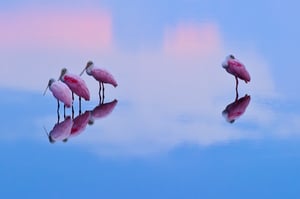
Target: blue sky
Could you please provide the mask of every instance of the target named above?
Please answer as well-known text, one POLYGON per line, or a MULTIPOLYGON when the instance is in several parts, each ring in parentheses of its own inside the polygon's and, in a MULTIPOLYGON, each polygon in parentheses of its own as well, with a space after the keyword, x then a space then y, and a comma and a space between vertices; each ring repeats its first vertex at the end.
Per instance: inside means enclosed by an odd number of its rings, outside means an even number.
MULTIPOLYGON (((288 2, 276 1, 243 2, 235 1, 209 1, 175 0, 171 4, 167 1, 132 1, 128 2, 116 1, 71 1, 44 1, 43 3, 36 1, 17 1, 1 2, 1 9, 5 13, 11 13, 11 16, 17 16, 18 12, 29 8, 40 9, 50 8, 64 12, 67 10, 82 10, 86 11, 91 8, 102 10, 106 10, 112 16, 113 40, 120 50, 126 52, 131 51, 136 53, 143 50, 160 48, 164 35, 165 28, 175 26, 181 22, 190 22, 198 24, 207 23, 213 23, 217 26, 225 46, 234 46, 235 54, 239 54, 238 50, 251 49, 257 52, 257 54, 265 59, 270 66, 272 74, 276 80, 278 88, 289 95, 296 97, 294 81, 297 77, 298 67, 296 66, 297 60, 297 52, 299 40, 299 29, 296 25, 298 16, 297 7, 297 2, 293 1, 288 2)), ((33 51, 40 52, 40 48, 33 51)))

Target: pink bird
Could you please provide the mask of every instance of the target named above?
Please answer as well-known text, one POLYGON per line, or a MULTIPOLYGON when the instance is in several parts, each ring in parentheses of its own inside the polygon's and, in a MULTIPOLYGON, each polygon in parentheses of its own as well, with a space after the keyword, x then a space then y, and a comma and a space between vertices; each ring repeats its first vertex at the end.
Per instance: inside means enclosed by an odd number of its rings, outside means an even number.
POLYGON ((232 55, 228 55, 230 56, 227 56, 225 61, 224 61, 222 65, 225 70, 229 73, 235 76, 236 82, 236 91, 237 93, 238 83, 238 78, 245 81, 246 83, 250 82, 250 76, 244 65, 232 55))
POLYGON ((222 113, 222 114, 226 119, 228 122, 232 123, 244 113, 250 102, 251 98, 249 95, 245 95, 245 96, 237 100, 237 99, 232 103, 228 105, 222 113))
POLYGON ((50 143, 55 143, 53 142, 61 140, 65 142, 66 142, 71 133, 71 129, 73 125, 73 122, 70 117, 67 117, 63 122, 55 124, 55 125, 52 130, 51 130, 49 134, 47 132, 45 128, 45 130, 48 136, 50 143))
POLYGON ((108 116, 114 109, 118 102, 116 99, 108 103, 101 104, 95 107, 91 112, 91 114, 89 124, 91 125, 93 124, 95 119, 100 119, 108 116))
POLYGON ((72 90, 72 96, 74 100, 73 92, 74 93, 79 96, 79 100, 80 112, 81 110, 81 97, 88 101, 90 100, 90 94, 87 86, 84 80, 79 77, 78 75, 72 74, 69 73, 66 68, 61 69, 61 73, 59 79, 69 86, 68 87, 72 90))
POLYGON ((85 130, 86 127, 89 122, 90 116, 90 111, 87 111, 83 114, 81 114, 76 117, 73 121, 73 125, 71 129, 71 132, 70 137, 73 137, 78 135, 85 130))
POLYGON ((103 98, 104 96, 104 83, 110 84, 114 86, 115 87, 119 86, 118 85, 116 81, 112 75, 110 73, 103 69, 97 68, 94 65, 92 61, 89 61, 86 66, 80 74, 81 77, 85 70, 87 74, 94 77, 99 83, 99 96, 101 99, 101 85, 103 89, 103 98))
POLYGON ((60 81, 56 81, 55 79, 51 78, 48 83, 48 85, 45 90, 43 95, 45 95, 48 88, 49 88, 53 95, 57 100, 58 106, 57 111, 59 114, 59 101, 63 102, 64 104, 64 114, 65 112, 65 107, 71 107, 72 103, 72 95, 71 91, 67 85, 60 81))

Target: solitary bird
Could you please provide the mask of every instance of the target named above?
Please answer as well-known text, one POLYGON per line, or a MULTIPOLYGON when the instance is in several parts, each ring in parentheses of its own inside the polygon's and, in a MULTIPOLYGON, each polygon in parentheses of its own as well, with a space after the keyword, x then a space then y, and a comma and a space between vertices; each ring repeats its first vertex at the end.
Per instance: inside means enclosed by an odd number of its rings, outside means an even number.
POLYGON ((55 79, 51 78, 48 83, 48 85, 45 90, 43 95, 45 95, 48 88, 49 88, 53 95, 57 100, 58 106, 57 111, 59 114, 59 101, 63 102, 64 104, 64 114, 65 112, 65 107, 71 107, 72 103, 72 95, 71 91, 67 85, 60 81, 56 81, 55 79))
POLYGON ((74 97, 73 93, 74 93, 79 96, 79 100, 80 112, 81 110, 81 97, 88 101, 90 100, 90 94, 87 86, 84 80, 79 77, 78 75, 72 74, 69 73, 66 68, 62 68, 61 73, 59 79, 65 83, 70 88, 72 92, 72 97, 74 101, 74 97))
POLYGON ((230 56, 227 56, 225 61, 224 61, 222 65, 225 70, 229 73, 235 76, 236 82, 236 91, 237 93, 238 85, 238 78, 245 81, 246 83, 250 82, 251 79, 249 74, 244 65, 232 55, 228 55, 230 56))
POLYGON ((93 62, 92 61, 88 61, 86 66, 80 74, 81 77, 85 70, 87 74, 94 77, 99 83, 99 96, 101 99, 101 86, 103 89, 103 98, 104 96, 104 83, 110 84, 114 86, 115 87, 119 86, 118 85, 116 81, 112 75, 107 71, 106 70, 95 67, 93 62))

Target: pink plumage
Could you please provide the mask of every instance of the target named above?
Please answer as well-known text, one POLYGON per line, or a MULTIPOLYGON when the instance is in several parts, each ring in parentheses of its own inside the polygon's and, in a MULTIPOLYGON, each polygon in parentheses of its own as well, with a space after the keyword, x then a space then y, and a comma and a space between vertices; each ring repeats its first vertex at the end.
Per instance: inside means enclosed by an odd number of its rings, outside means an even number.
POLYGON ((87 74, 94 77, 98 82, 103 84, 104 83, 110 84, 116 87, 118 86, 117 82, 113 76, 107 71, 103 69, 95 67, 92 61, 89 61, 83 71, 82 71, 80 75, 82 75, 85 70, 87 74))
POLYGON ((73 122, 70 117, 67 117, 63 122, 56 124, 50 132, 49 135, 49 141, 52 143, 59 140, 66 141, 66 139, 70 136, 72 125, 73 127, 73 122))
POLYGON ((89 121, 90 117, 90 113, 91 112, 87 111, 85 113, 78 116, 73 120, 73 125, 71 130, 71 134, 70 137, 76 136, 80 134, 80 133, 84 131, 89 121))
POLYGON ((251 79, 249 74, 244 65, 232 55, 229 55, 226 59, 224 63, 222 64, 223 66, 223 68, 225 68, 227 72, 233 75, 237 78, 244 80, 246 83, 250 82, 251 79))
POLYGON ((71 107, 72 103, 72 95, 71 91, 67 85, 62 82, 58 81, 55 81, 50 84, 49 88, 55 98, 62 102, 63 102, 66 107, 71 107))
POLYGON ((93 110, 91 114, 91 115, 93 118, 97 118, 98 119, 103 118, 110 114, 113 110, 117 104, 118 101, 116 99, 108 103, 102 104, 101 104, 93 109, 93 110))
POLYGON ((93 124, 95 119, 101 119, 106 117, 113 111, 116 106, 118 102, 115 98, 113 101, 106 103, 100 104, 94 108, 91 112, 89 124, 93 124))
POLYGON ((113 85, 115 87, 117 87, 118 84, 117 83, 113 76, 108 72, 106 70, 98 68, 94 68, 92 69, 91 69, 90 73, 97 81, 113 85))
POLYGON ((80 97, 81 97, 88 101, 90 100, 90 94, 87 86, 84 80, 82 79, 77 75, 68 73, 67 69, 63 68, 61 72, 60 79, 61 80, 68 85, 68 86, 71 90, 73 92, 80 97))
POLYGON ((228 105, 222 113, 224 117, 225 117, 227 121, 231 123, 233 122, 243 114, 245 114, 244 113, 250 102, 251 98, 249 95, 245 95, 245 96, 237 100, 237 99, 232 103, 228 105))
POLYGON ((48 88, 49 88, 55 98, 57 99, 58 103, 58 109, 59 107, 59 101, 63 102, 66 107, 71 107, 72 103, 72 95, 71 91, 67 85, 62 82, 54 80, 53 78, 49 80, 48 84, 44 93, 45 96, 45 94, 48 88))

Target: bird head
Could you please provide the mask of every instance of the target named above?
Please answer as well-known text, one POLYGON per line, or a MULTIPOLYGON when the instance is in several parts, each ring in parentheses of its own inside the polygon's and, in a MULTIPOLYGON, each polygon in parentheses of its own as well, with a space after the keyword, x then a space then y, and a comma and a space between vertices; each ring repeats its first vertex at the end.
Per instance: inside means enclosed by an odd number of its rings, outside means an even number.
POLYGON ((87 68, 91 66, 92 64, 93 66, 93 62, 92 61, 88 61, 86 67, 87 68))
POLYGON ((67 73, 67 69, 65 68, 64 67, 61 71, 61 73, 59 77, 60 81, 62 77, 67 73))
POLYGON ((55 141, 49 134, 48 138, 50 143, 53 143, 51 144, 55 143, 55 141))
POLYGON ((44 96, 46 93, 47 89, 51 86, 54 81, 55 83, 55 79, 51 78, 49 81, 47 86, 43 94, 44 96))
POLYGON ((231 54, 230 53, 229 58, 234 59, 236 58, 231 54))
POLYGON ((54 78, 51 78, 48 83, 48 87, 50 87, 52 84, 53 83, 56 81, 54 78))
POLYGON ((90 75, 90 71, 93 66, 94 65, 92 61, 88 61, 85 67, 81 73, 80 72, 80 77, 84 72, 86 69, 88 75, 89 73, 90 75))

